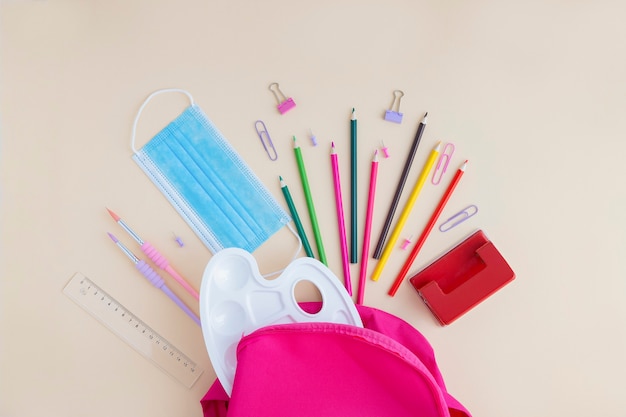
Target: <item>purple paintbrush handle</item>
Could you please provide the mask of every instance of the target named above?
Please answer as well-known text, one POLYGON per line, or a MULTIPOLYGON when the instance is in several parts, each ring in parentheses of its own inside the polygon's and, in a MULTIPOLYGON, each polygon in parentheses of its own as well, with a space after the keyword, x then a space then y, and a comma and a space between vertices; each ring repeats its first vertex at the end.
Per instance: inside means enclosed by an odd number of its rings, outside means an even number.
POLYGON ((198 326, 202 326, 201 325, 200 319, 196 316, 194 312, 189 309, 166 285, 165 284, 161 288, 161 290, 167 294, 184 312, 198 324, 198 326))
POLYGON ((152 285, 160 289, 164 285, 164 281, 162 277, 144 261, 141 260, 136 263, 136 267, 141 273, 152 285))
POLYGON ((200 326, 201 324, 200 319, 166 286, 162 277, 144 261, 140 259, 140 261, 136 263, 136 267, 149 282, 155 287, 160 289, 173 301, 190 317, 200 326))

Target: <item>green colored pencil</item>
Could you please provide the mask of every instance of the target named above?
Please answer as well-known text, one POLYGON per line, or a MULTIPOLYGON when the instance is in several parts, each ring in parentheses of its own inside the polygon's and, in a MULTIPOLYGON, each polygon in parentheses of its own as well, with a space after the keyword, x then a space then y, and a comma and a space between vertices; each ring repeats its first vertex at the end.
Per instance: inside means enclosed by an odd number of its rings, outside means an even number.
POLYGON ((283 176, 279 176, 280 183, 281 189, 297 229, 298 234, 301 240, 305 251, 308 257, 314 258, 314 254, 310 245, 294 203, 289 190, 282 177, 283 176))
POLYGON ((300 176, 308 210, 313 230, 320 261, 328 266, 318 222, 312 197, 307 175, 302 156, 302 153, 300 148, 296 141, 296 137, 293 135, 294 152, 300 176))

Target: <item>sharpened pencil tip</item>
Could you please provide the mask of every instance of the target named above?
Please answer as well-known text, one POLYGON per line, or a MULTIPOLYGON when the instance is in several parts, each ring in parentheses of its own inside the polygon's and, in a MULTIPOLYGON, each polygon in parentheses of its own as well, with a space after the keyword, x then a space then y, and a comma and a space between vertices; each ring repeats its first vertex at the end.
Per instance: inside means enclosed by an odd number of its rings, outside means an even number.
POLYGON ((119 241, 112 233, 108 232, 107 231, 108 236, 116 243, 120 242, 119 241))

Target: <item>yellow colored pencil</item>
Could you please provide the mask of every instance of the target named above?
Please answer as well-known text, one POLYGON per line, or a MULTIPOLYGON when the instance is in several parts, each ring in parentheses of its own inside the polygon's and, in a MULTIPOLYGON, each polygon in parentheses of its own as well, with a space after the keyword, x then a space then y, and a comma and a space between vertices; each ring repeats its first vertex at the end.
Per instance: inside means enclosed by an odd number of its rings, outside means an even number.
POLYGON ((441 143, 439 142, 435 148, 431 152, 420 174, 397 222, 378 262, 372 274, 371 278, 374 282, 378 280, 387 261, 409 216, 421 190, 427 179, 433 166, 437 159, 441 149, 441 143))

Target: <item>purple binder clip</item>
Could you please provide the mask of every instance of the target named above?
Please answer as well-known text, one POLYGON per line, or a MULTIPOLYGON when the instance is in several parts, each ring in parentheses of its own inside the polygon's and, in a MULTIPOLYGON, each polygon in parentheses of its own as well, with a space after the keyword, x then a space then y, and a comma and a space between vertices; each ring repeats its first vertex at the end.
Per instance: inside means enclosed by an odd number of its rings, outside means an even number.
POLYGON ((296 105, 292 98, 286 98, 279 88, 279 84, 274 82, 275 83, 270 84, 269 88, 274 95, 278 103, 277 106, 278 111, 282 114, 284 114, 288 111, 295 107, 296 105))
POLYGON ((400 124, 402 122, 403 114, 399 112, 401 98, 403 97, 404 93, 400 90, 396 90, 392 93, 394 94, 394 98, 392 102, 391 108, 385 112, 385 120, 396 123, 400 124))

